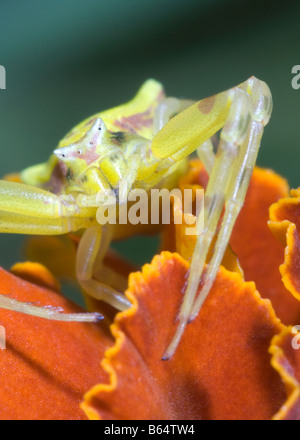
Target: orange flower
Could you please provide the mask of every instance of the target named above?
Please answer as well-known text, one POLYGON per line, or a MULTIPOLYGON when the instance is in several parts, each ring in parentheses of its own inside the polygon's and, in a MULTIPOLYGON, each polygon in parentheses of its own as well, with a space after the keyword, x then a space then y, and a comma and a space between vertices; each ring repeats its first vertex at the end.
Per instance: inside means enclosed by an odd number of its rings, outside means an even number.
MULTIPOLYGON (((83 393, 92 386, 100 381, 106 381, 106 374, 100 366, 100 361, 103 356, 104 351, 111 342, 99 326, 92 324, 82 324, 66 323, 44 320, 23 314, 0 309, 0 323, 5 328, 6 336, 6 349, 0 350, 0 419, 85 419, 85 415, 79 406, 83 393)), ((45 287, 47 283, 53 288, 51 277, 44 268, 34 264, 31 268, 25 267, 23 273, 33 273, 42 287, 19 278, 1 269, 0 274, 1 293, 8 294, 21 301, 61 308, 66 312, 78 312, 78 307, 72 304, 60 294, 45 287)), ((20 273, 20 265, 16 270, 20 273)))
MULTIPOLYGON (((300 352, 297 348, 300 337, 292 326, 300 323, 300 246, 298 233, 300 225, 300 192, 294 190, 289 198, 286 181, 270 171, 255 169, 244 207, 232 235, 231 242, 213 287, 198 316, 188 327, 173 358, 168 361, 160 360, 176 328, 176 318, 182 299, 182 292, 194 243, 193 236, 184 236, 182 225, 171 225, 165 232, 163 240, 164 251, 140 272, 131 274, 126 294, 133 305, 129 310, 117 314, 111 327, 111 337, 103 324, 83 324, 48 321, 0 309, 0 324, 6 328, 6 349, 0 352, 0 418, 5 419, 132 419, 300 419, 300 352)), ((60 307, 65 311, 77 311, 78 307, 73 305, 56 291, 59 287, 47 270, 39 265, 21 265, 12 269, 20 278, 1 270, 0 275, 1 293, 6 293, 17 299, 60 307)), ((191 185, 197 187, 206 185, 207 177, 199 161, 192 161, 189 172, 180 183, 181 188, 191 185)), ((92 301, 90 307, 98 307, 92 301)))

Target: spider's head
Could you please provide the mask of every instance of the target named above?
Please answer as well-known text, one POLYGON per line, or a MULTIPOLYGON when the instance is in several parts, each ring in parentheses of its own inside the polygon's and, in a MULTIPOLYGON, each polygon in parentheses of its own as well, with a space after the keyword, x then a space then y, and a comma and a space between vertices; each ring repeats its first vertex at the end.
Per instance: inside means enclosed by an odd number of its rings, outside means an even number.
POLYGON ((85 171, 85 169, 93 163, 99 160, 101 156, 100 151, 103 141, 106 136, 107 130, 102 119, 97 118, 91 127, 81 139, 67 146, 57 149, 53 152, 56 157, 67 166, 72 175, 76 176, 85 171))

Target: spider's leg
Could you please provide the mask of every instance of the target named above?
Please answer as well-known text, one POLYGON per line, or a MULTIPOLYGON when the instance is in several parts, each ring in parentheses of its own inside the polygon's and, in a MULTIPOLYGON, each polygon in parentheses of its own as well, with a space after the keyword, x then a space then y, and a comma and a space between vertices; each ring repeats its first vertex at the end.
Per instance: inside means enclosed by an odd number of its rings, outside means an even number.
POLYGON ((225 203, 226 207, 221 227, 214 249, 213 255, 209 263, 203 286, 197 299, 194 304, 189 320, 193 320, 197 315, 211 288, 216 276, 237 217, 243 205, 246 194, 257 156, 264 127, 268 122, 271 114, 272 106, 272 101, 271 94, 266 84, 256 80, 253 85, 251 96, 253 104, 253 110, 252 119, 247 137, 241 146, 239 151, 236 165, 233 171, 225 203))
MULTIPOLYGON (((252 113, 252 104, 249 94, 239 88, 231 89, 233 96, 231 107, 225 122, 224 128, 221 133, 220 143, 211 173, 205 196, 204 217, 204 230, 198 236, 190 268, 188 282, 182 306, 179 315, 179 324, 175 335, 163 358, 168 359, 173 355, 190 318, 200 280, 202 276, 207 256, 211 243, 216 231, 225 202, 228 200, 228 194, 231 190, 232 185, 232 181, 238 178, 237 172, 242 155, 243 146, 248 135, 252 113)), ((223 254, 228 242, 222 242, 223 254)), ((251 85, 254 81, 261 82, 253 78, 248 81, 251 85)))
POLYGON ((85 207, 79 208, 76 201, 72 196, 58 195, 49 192, 39 188, 24 184, 0 180, 0 232, 25 234, 44 235, 58 235, 76 231, 91 226, 94 222, 95 212, 95 208, 85 207))
MULTIPOLYGON (((99 224, 86 229, 80 241, 76 257, 76 275, 82 289, 92 297, 96 299, 104 301, 119 310, 124 310, 130 307, 131 304, 124 295, 117 290, 105 283, 107 272, 103 265, 103 260, 108 250, 113 234, 116 218, 108 219, 104 225, 98 211, 96 217, 99 224)), ((124 162, 125 169, 124 170, 118 184, 118 197, 119 219, 125 209, 127 219, 127 203, 122 203, 127 201, 128 194, 134 184, 139 168, 142 159, 139 154, 133 152, 124 162)), ((107 194, 109 198, 108 200, 112 197, 116 201, 115 193, 112 189, 107 192, 102 190, 93 195, 78 195, 77 200, 78 206, 83 207, 98 207, 101 212, 103 200, 100 200, 107 194)), ((110 202, 106 200, 105 205, 107 206, 110 202)), ((118 275, 114 276, 117 280, 118 275)), ((110 269, 110 275, 113 269, 110 269)))
POLYGON ((197 150, 197 154, 199 158, 203 164, 208 174, 210 175, 212 171, 215 160, 215 156, 213 148, 213 144, 211 140, 212 139, 209 139, 201 145, 197 150))
POLYGON ((182 111, 186 108, 194 103, 196 101, 188 100, 181 100, 177 98, 172 97, 168 97, 161 101, 155 110, 153 123, 154 129, 154 134, 158 133, 168 122, 174 116, 182 111))
MULTIPOLYGON (((5 181, 0 181, 0 232, 13 233, 43 235, 51 235, 62 234, 91 226, 94 222, 94 209, 86 208, 81 210, 77 206, 75 200, 67 196, 59 196, 35 187, 27 185, 5 181)), ((91 321, 95 322, 102 316, 97 313, 64 314, 52 308, 40 307, 13 299, 6 295, 14 292, 1 292, 0 297, 0 308, 11 310, 43 318, 50 319, 68 321, 91 321)))
POLYGON ((20 301, 17 300, 5 295, 0 294, 0 308, 22 313, 50 320, 70 322, 96 322, 104 318, 98 313, 63 313, 55 308, 51 307, 43 307, 20 301))
POLYGON ((81 238, 77 252, 76 261, 76 270, 77 278, 83 290, 95 299, 102 300, 108 303, 119 310, 124 310, 130 307, 131 304, 124 295, 107 285, 95 279, 96 271, 100 271, 103 259, 107 251, 111 241, 112 229, 109 227, 97 225, 87 229, 81 238))

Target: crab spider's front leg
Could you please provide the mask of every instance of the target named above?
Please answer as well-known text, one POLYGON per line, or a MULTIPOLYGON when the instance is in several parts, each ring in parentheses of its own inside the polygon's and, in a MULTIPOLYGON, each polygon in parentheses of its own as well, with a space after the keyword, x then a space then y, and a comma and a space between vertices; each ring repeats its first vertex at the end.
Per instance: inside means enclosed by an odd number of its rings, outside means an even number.
POLYGON ((107 252, 112 236, 112 229, 108 225, 108 227, 97 225, 86 230, 81 238, 77 252, 76 261, 76 272, 77 278, 83 290, 84 290, 91 296, 96 299, 105 301, 114 307, 120 310, 124 310, 130 307, 131 304, 124 295, 107 285, 101 282, 96 279, 96 272, 99 272, 101 268, 103 259, 107 252))
MULTIPOLYGON (((200 127, 192 128, 193 135, 187 135, 184 142, 177 145, 177 151, 173 150, 169 142, 167 148, 174 158, 181 159, 185 153, 190 153, 191 145, 196 146, 198 141, 201 145, 213 134, 212 127, 214 122, 216 131, 223 125, 217 156, 215 160, 209 145, 207 154, 205 155, 211 175, 206 191, 204 216, 205 222, 204 231, 198 236, 191 263, 187 287, 179 316, 179 324, 175 335, 163 358, 168 360, 174 353, 188 322, 194 319, 207 296, 214 281, 227 245, 237 216, 243 204, 249 182, 256 159, 263 129, 270 117, 272 106, 271 94, 266 84, 252 77, 237 88, 200 102, 188 109, 183 118, 183 130, 187 125, 188 115, 192 116, 191 122, 202 119, 204 134, 200 127), (221 229, 204 280, 204 285, 197 299, 195 300, 199 283, 202 276, 209 249, 216 230, 225 204, 225 211, 221 229), (197 115, 197 106, 202 116, 197 115)), ((166 152, 162 151, 159 155, 164 156, 166 152)))
POLYGON ((153 123, 154 129, 155 134, 159 132, 169 121, 173 117, 177 114, 181 112, 186 108, 194 103, 196 101, 188 100, 181 100, 177 98, 172 97, 168 97, 163 100, 159 104, 155 110, 153 123))
MULTIPOLYGON (((61 234, 91 226, 94 222, 95 210, 87 209, 78 209, 75 203, 72 199, 62 196, 58 196, 43 190, 27 185, 4 181, 0 181, 0 232, 28 234, 37 234, 48 235, 61 234)), ((12 292, 0 292, 0 307, 11 310, 49 319, 68 321, 78 321, 95 322, 102 317, 97 313, 64 314, 52 308, 39 307, 34 305, 21 302, 2 294, 9 294, 12 292)))
POLYGON ((258 83, 252 93, 253 109, 252 118, 246 138, 240 147, 235 165, 235 169, 232 174, 226 196, 225 205, 225 211, 221 226, 215 246, 213 255, 209 263, 208 269, 205 278, 205 283, 192 309, 189 320, 193 320, 197 315, 210 290, 223 257, 226 246, 229 241, 234 224, 239 213, 243 205, 249 183, 255 164, 260 143, 263 133, 264 126, 268 123, 272 109, 270 92, 264 83, 258 83))
POLYGON ((62 234, 88 227, 95 223, 95 208, 79 208, 75 200, 72 196, 56 195, 42 189, 28 185, 0 180, 0 232, 13 233, 43 235, 49 235, 62 234))

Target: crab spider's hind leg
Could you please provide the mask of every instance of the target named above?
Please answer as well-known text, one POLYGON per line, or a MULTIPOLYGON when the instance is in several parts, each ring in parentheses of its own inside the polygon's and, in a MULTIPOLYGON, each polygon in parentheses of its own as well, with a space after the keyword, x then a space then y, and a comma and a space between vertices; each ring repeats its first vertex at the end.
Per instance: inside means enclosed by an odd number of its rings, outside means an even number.
POLYGON ((159 104, 155 110, 154 115, 154 119, 153 123, 154 127, 154 134, 158 133, 169 121, 173 117, 177 114, 181 112, 186 108, 194 103, 196 101, 186 100, 182 100, 172 97, 168 97, 163 100, 159 104))
POLYGON ((103 259, 108 249, 111 239, 111 228, 98 225, 87 229, 81 238, 77 252, 76 261, 76 275, 82 289, 92 297, 99 300, 103 300, 119 310, 124 310, 130 307, 131 304, 124 295, 102 282, 98 281, 95 277, 96 269, 99 273, 103 259))
MULTIPOLYGON (((249 107, 250 103, 249 96, 238 88, 234 93, 231 109, 228 116, 228 121, 225 125, 221 137, 221 141, 214 163, 206 190, 204 202, 204 229, 199 235, 197 239, 190 268, 188 282, 182 306, 179 315, 179 324, 175 336, 164 357, 167 358, 171 357, 175 350, 185 329, 196 295, 210 246, 217 229, 218 223, 225 203, 226 193, 230 180, 230 171, 236 158, 237 151, 233 144, 226 141, 226 135, 232 128, 231 121, 237 120, 240 115, 241 107, 247 114, 250 110, 249 107)), ((237 136, 236 143, 241 141, 243 135, 244 138, 248 127, 246 123, 246 126, 240 126, 240 131, 237 136)), ((248 121, 247 116, 244 121, 248 121)))
POLYGON ((266 84, 253 77, 241 86, 244 86, 230 90, 233 95, 232 104, 220 137, 220 145, 212 169, 206 192, 204 217, 205 227, 202 233, 198 236, 190 268, 187 287, 179 316, 179 324, 175 335, 163 358, 168 360, 174 353, 188 322, 195 317, 208 294, 213 283, 227 245, 237 216, 243 204, 249 182, 256 159, 264 126, 266 125, 270 117, 272 106, 271 94, 266 84), (202 290, 195 301, 199 283, 202 276, 209 248, 216 231, 224 205, 225 211, 220 231, 207 272, 202 290))

